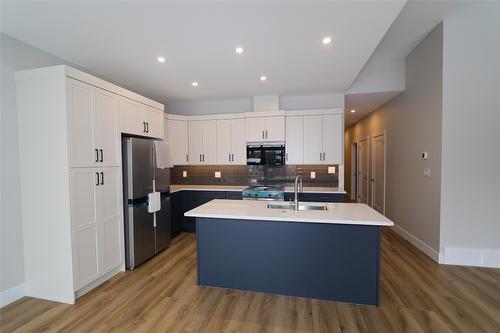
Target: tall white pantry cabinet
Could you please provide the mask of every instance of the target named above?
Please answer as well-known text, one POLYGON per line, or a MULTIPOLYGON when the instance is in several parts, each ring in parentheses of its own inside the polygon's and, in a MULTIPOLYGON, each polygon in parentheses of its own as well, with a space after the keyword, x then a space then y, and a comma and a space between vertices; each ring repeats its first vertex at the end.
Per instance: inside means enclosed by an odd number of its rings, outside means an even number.
POLYGON ((62 65, 16 72, 17 89, 19 149, 25 271, 25 291, 28 296, 74 304, 75 299, 124 269, 123 202, 121 160, 121 133, 140 135, 147 137, 163 137, 163 105, 67 66, 62 65), (121 105, 135 105, 139 114, 135 114, 129 109, 124 109, 121 105))

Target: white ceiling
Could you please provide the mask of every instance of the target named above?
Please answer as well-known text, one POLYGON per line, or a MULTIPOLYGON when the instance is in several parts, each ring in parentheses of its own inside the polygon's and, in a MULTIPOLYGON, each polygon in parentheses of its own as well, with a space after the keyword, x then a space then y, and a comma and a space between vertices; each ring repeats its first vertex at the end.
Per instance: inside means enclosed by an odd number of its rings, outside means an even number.
POLYGON ((161 101, 243 96, 271 93, 284 94, 318 92, 345 93, 351 85, 404 5, 404 1, 267 2, 112 2, 8 2, 2 1, 2 32, 65 59, 114 82, 161 101), (322 45, 321 40, 326 35, 333 36, 333 43, 328 46, 322 45), (246 51, 239 57, 234 52, 234 47, 242 45, 246 51), (160 54, 168 59, 164 65, 155 60, 160 54), (264 84, 258 80, 262 74, 269 78, 264 84), (199 81, 199 87, 193 89, 191 81, 199 81))

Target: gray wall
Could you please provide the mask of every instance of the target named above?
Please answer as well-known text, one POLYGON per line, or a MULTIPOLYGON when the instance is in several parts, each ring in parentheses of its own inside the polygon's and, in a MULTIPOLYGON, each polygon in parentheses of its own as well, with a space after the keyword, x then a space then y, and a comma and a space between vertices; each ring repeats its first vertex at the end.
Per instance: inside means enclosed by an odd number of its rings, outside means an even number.
MULTIPOLYGON (((23 240, 22 235, 19 170, 18 155, 17 116, 15 79, 14 75, 15 71, 19 70, 66 63, 65 61, 45 52, 0 33, 1 61, 1 186, 1 193, 0 210, 1 214, 0 227, 1 236, 0 249, 1 256, 0 277, 0 291, 6 290, 24 282, 23 240)), ((44 189, 33 189, 43 195, 44 189)))
MULTIPOLYGON (((406 78, 406 91, 389 101, 347 130, 345 134, 345 188, 350 191, 351 177, 351 143, 367 136, 371 137, 383 130, 387 129, 386 144, 387 149, 386 160, 386 215, 399 226, 431 248, 435 257, 439 251, 440 217, 441 151, 442 83, 442 56, 443 26, 439 25, 407 56, 405 64, 406 78), (429 152, 430 160, 420 161, 419 154, 424 151, 429 152), (424 167, 431 167, 431 177, 424 177, 423 172, 424 167)), ((369 151, 371 156, 371 141, 369 151)))
MULTIPOLYGON (((443 113, 443 137, 441 229, 441 248, 450 247, 500 250, 500 176, 500 140, 499 136, 500 114, 500 2, 480 2, 480 5, 472 4, 445 20, 444 24, 443 113)), ((500 258, 497 251, 496 264, 500 265, 500 258)))

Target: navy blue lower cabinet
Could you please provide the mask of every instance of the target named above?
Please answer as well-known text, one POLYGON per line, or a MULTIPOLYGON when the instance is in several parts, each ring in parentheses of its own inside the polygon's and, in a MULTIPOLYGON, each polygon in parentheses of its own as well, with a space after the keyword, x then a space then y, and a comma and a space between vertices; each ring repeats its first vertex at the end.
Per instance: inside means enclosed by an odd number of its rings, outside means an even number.
POLYGON ((237 200, 242 200, 242 192, 240 191, 226 191, 226 199, 237 200))
MULTIPOLYGON (((345 194, 341 193, 311 193, 307 192, 309 193, 299 193, 299 201, 316 202, 345 202, 345 194)), ((294 200, 294 193, 288 192, 286 193, 285 194, 285 201, 294 200)))
POLYGON ((179 192, 174 192, 170 194, 171 200, 171 208, 172 238, 173 238, 182 232, 183 228, 184 220, 184 216, 183 195, 183 191, 179 192))
POLYGON ((197 231, 198 281, 199 285, 260 292, 371 305, 379 305, 380 253, 380 227, 372 226, 266 221, 203 218, 197 218, 197 231))
MULTIPOLYGON (((214 199, 226 199, 226 191, 192 191, 188 190, 183 192, 183 208, 185 212, 204 204, 214 199)), ((184 217, 184 223, 183 230, 186 232, 196 232, 196 219, 191 217, 184 217)))

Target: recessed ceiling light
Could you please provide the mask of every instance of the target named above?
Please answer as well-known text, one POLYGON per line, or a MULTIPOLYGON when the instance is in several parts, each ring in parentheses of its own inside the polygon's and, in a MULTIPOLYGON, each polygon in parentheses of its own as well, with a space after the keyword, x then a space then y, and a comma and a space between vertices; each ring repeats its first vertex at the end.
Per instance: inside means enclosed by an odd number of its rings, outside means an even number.
POLYGON ((237 54, 242 54, 244 51, 245 50, 241 47, 237 47, 236 46, 235 51, 237 54))
POLYGON ((265 76, 261 76, 260 79, 262 81, 266 81, 267 79, 267 77, 265 76))
POLYGON ((192 82, 192 85, 193 87, 197 87, 199 85, 198 82, 192 82))
POLYGON ((326 45, 330 44, 332 40, 332 38, 328 36, 327 36, 323 38, 322 43, 326 45))
POLYGON ((353 109, 349 111, 352 113, 355 113, 356 111, 357 110, 353 109))
POLYGON ((163 63, 167 60, 164 58, 166 57, 160 56, 157 58, 158 62, 163 63))

